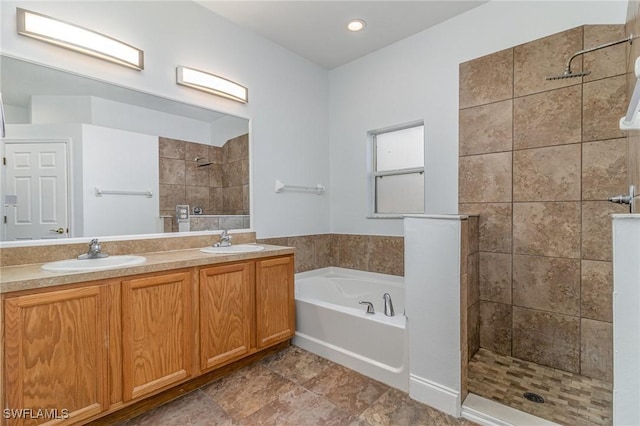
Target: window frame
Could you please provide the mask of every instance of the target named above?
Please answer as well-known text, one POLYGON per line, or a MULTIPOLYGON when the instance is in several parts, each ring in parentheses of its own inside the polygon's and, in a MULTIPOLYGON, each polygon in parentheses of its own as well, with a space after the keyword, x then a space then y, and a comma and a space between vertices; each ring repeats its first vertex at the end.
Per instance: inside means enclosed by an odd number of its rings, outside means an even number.
POLYGON ((389 170, 380 172, 376 170, 377 166, 377 148, 376 143, 378 135, 400 131, 416 127, 423 127, 423 155, 426 154, 426 139, 424 130, 424 121, 420 120, 395 126, 374 130, 367 132, 368 136, 368 150, 370 151, 368 157, 369 203, 369 209, 368 219, 401 219, 404 215, 413 214, 423 214, 426 210, 426 198, 423 202, 423 209, 421 213, 380 213, 376 212, 377 207, 376 178, 381 177, 390 176, 407 175, 416 173, 420 173, 423 178, 423 191, 426 185, 424 159, 423 157, 423 167, 417 167, 389 170))

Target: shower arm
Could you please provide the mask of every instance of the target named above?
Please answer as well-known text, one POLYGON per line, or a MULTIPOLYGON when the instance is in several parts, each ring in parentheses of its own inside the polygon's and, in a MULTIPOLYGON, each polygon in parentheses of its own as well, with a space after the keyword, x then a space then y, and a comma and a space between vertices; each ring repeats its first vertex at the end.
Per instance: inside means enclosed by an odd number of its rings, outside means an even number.
POLYGON ((565 68, 565 74, 571 74, 571 63, 574 58, 581 55, 609 47, 624 43, 633 43, 633 34, 630 34, 627 38, 620 40, 603 44, 598 46, 578 51, 570 57, 565 68))

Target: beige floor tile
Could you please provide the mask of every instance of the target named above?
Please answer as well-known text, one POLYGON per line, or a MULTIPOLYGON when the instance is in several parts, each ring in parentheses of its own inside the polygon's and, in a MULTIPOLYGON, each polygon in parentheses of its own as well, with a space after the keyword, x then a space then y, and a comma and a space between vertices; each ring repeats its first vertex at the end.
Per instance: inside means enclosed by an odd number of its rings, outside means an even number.
POLYGON ((292 346, 278 353, 205 386, 187 395, 120 424, 120 426, 139 425, 143 426, 238 425, 326 426, 419 425, 470 425, 474 424, 462 419, 457 419, 428 406, 410 399, 408 395, 294 346, 292 346), (307 379, 303 387, 293 382, 307 379))
POLYGON ((366 421, 368 425, 385 426, 403 426, 426 425, 470 425, 474 424, 463 419, 458 419, 413 400, 406 394, 395 389, 389 389, 386 393, 366 410, 361 414, 360 419, 366 421))
POLYGON ((316 425, 321 426, 336 426, 347 425, 355 420, 354 416, 339 408, 327 400, 301 387, 298 387, 283 395, 239 423, 249 426, 254 425, 286 425, 297 426, 301 425, 310 426, 316 425))
POLYGON ((224 426, 231 426, 233 423, 232 419, 226 414, 224 410, 200 390, 199 389, 171 402, 127 421, 122 424, 122 426, 154 426, 158 425, 169 426, 224 426))
POLYGON ((258 364, 254 364, 202 388, 202 390, 218 404, 234 419, 242 419, 252 414, 261 408, 275 400, 281 395, 295 388, 295 384, 283 378, 279 375, 258 364))
POLYGON ((310 380, 335 364, 323 358, 294 346, 290 347, 267 358, 261 361, 262 365, 271 370, 281 375, 285 378, 297 384, 301 384, 310 380))
POLYGON ((302 385, 307 389, 326 398, 334 404, 353 415, 359 415, 389 389, 388 386, 341 366, 337 366, 334 368, 328 369, 316 377, 302 385))

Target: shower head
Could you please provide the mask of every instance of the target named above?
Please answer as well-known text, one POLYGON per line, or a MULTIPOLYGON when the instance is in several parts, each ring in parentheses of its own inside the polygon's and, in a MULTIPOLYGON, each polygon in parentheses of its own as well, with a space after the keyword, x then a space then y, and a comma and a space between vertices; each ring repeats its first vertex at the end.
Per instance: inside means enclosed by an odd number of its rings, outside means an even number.
POLYGON ((577 77, 581 77, 591 74, 587 71, 571 72, 571 63, 573 59, 584 54, 613 46, 624 43, 633 43, 633 34, 631 34, 626 38, 621 40, 615 41, 579 51, 573 54, 568 60, 563 75, 547 77, 546 80, 557 80, 577 77))
POLYGON ((561 75, 547 77, 546 80, 556 80, 572 78, 578 77, 582 77, 590 74, 590 71, 583 71, 573 72, 569 69, 566 69, 564 73, 561 75))

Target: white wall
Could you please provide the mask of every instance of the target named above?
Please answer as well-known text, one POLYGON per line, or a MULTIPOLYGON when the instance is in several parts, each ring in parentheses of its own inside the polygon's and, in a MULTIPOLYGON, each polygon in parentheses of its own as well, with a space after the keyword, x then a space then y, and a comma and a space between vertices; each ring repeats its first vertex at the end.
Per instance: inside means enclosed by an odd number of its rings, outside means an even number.
POLYGON ((637 260, 640 256, 640 214, 614 214, 613 219, 613 270, 614 292, 613 300, 614 354, 613 364, 614 368, 613 381, 614 385, 613 400, 613 424, 618 425, 635 425, 640 424, 640 312, 638 308, 640 304, 640 265, 637 260))
POLYGON ((172 114, 96 97, 91 97, 92 113, 92 123, 96 125, 151 135, 187 141, 196 143, 211 144, 211 123, 172 114))
POLYGON ((459 416, 461 401, 460 386, 461 378, 460 315, 460 267, 462 218, 458 216, 431 216, 415 215, 404 219, 405 263, 405 302, 410 345, 409 360, 410 364, 409 391, 411 398, 427 404, 455 416, 459 416))
POLYGON ((211 139, 211 144, 215 146, 221 147, 229 140, 242 135, 246 134, 249 130, 247 121, 237 117, 229 116, 225 116, 213 122, 211 126, 211 130, 212 134, 211 139))
POLYGON ((26 124, 30 122, 29 116, 29 112, 26 108, 14 106, 12 105, 4 104, 4 108, 5 118, 7 123, 20 124, 26 124))
POLYGON ((92 123, 92 99, 88 96, 40 96, 36 95, 31 97, 30 109, 31 113, 31 124, 79 123, 92 123))
POLYGON ((92 125, 82 125, 83 205, 84 228, 82 235, 95 237, 128 234, 145 234, 163 232, 159 215, 159 156, 158 137, 92 125), (153 193, 151 197, 132 195, 105 195, 98 197, 94 194, 96 186, 102 190, 143 192, 149 190, 153 193))
POLYGON ((234 115, 251 119, 250 129, 252 188, 252 222, 259 237, 285 236, 329 232, 329 197, 310 194, 274 194, 274 185, 276 178, 292 184, 329 184, 328 119, 328 74, 326 70, 247 30, 241 29, 195 3, 182 1, 55 2, 3 1, 0 25, 2 52, 20 58, 68 70, 150 93, 234 115), (105 62, 16 34, 15 11, 16 6, 39 12, 101 32, 143 49, 145 53, 145 70, 137 71, 105 62), (175 69, 177 65, 190 66, 224 76, 248 87, 251 94, 250 103, 245 105, 180 86, 175 84, 175 69))
MULTIPOLYGON (((330 110, 331 226, 332 232, 387 235, 402 235, 402 221, 398 219, 367 219, 366 131, 423 119, 427 144, 425 152, 425 187, 426 213, 449 214, 457 212, 458 179, 458 67, 459 63, 584 24, 621 24, 625 22, 627 1, 498 1, 494 0, 446 22, 334 70, 330 71, 330 110)), ((562 70, 565 64, 558 62, 558 70, 562 70)))

